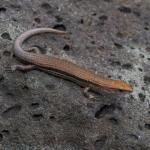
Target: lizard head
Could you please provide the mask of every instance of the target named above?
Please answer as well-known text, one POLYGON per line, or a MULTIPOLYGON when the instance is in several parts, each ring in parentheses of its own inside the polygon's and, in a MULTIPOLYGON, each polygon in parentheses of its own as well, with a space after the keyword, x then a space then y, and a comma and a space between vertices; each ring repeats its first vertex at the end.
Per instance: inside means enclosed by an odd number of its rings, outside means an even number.
POLYGON ((120 90, 127 91, 128 92, 132 92, 133 91, 133 87, 127 83, 123 81, 118 80, 116 83, 116 87, 120 90))

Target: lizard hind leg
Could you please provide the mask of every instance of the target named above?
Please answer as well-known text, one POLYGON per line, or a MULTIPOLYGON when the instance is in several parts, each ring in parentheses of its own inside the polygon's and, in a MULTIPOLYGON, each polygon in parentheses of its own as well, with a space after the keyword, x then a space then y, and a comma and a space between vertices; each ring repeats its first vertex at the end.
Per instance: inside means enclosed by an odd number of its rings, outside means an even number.
POLYGON ((35 69, 35 65, 12 65, 11 67, 11 71, 16 71, 17 70, 24 71, 28 71, 34 69, 35 69))
MULTIPOLYGON (((11 67, 11 71, 16 71, 17 70, 24 71, 28 71, 34 69, 35 69, 36 66, 34 65, 12 65, 11 67)), ((35 47, 31 47, 27 49, 24 50, 28 52, 40 53, 40 51, 38 47, 34 46, 35 47)))
POLYGON ((33 52, 39 54, 40 53, 40 49, 36 46, 32 46, 34 47, 31 47, 27 49, 24 50, 28 52, 33 52))

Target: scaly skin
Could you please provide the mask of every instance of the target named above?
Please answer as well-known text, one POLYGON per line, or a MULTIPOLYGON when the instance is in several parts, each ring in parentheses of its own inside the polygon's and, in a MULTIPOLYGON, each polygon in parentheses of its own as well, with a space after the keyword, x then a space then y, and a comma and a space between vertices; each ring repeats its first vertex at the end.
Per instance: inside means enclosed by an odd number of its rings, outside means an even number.
POLYGON ((114 80, 102 78, 102 77, 98 75, 93 72, 83 68, 71 62, 66 60, 48 56, 41 54, 37 54, 28 52, 23 50, 21 47, 24 41, 30 37, 37 34, 44 33, 48 33, 46 32, 53 33, 61 35, 59 34, 66 34, 66 32, 65 31, 61 31, 50 28, 37 28, 35 29, 29 30, 20 35, 16 40, 14 46, 14 54, 19 58, 29 63, 37 66, 41 68, 49 70, 51 72, 52 72, 60 77, 70 80, 79 84, 84 87, 90 87, 91 90, 96 91, 97 91, 103 87, 106 88, 121 90, 131 92, 133 91, 133 89, 130 85, 123 81, 119 80, 114 80))

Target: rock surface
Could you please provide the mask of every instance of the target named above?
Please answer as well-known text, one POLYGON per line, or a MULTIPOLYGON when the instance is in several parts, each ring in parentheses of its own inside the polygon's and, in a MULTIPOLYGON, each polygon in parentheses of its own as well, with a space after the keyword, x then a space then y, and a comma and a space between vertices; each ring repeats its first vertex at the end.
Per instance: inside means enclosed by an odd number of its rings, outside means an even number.
POLYGON ((150 0, 67 0, 43 0, 39 1, 35 0, 10 0, 1 0, 0 5, 0 101, 0 148, 3 149, 27 150, 25 149, 55 150, 150 150, 150 0), (39 46, 42 53, 49 55, 53 55, 70 60, 79 65, 97 72, 107 77, 115 79, 121 79, 133 85, 134 89, 133 93, 124 93, 102 90, 100 95, 95 94, 96 98, 94 101, 90 100, 83 96, 81 87, 71 82, 61 79, 40 71, 36 70, 24 73, 19 71, 13 72, 9 70, 11 65, 22 63, 15 58, 10 57, 13 48, 13 44, 18 35, 27 30, 35 27, 52 27, 58 29, 65 30, 70 33, 67 37, 63 37, 47 34, 42 34, 31 38, 24 44, 24 48, 35 46, 39 46))

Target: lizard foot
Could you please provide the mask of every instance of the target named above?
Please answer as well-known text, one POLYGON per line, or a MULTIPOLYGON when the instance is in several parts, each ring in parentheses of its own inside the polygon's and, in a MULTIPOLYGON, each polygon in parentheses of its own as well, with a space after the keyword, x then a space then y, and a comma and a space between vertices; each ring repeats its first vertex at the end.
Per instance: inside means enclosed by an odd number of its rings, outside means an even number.
POLYGON ((83 95, 87 98, 91 100, 95 100, 97 98, 95 96, 89 93, 90 87, 85 87, 83 91, 83 95))

